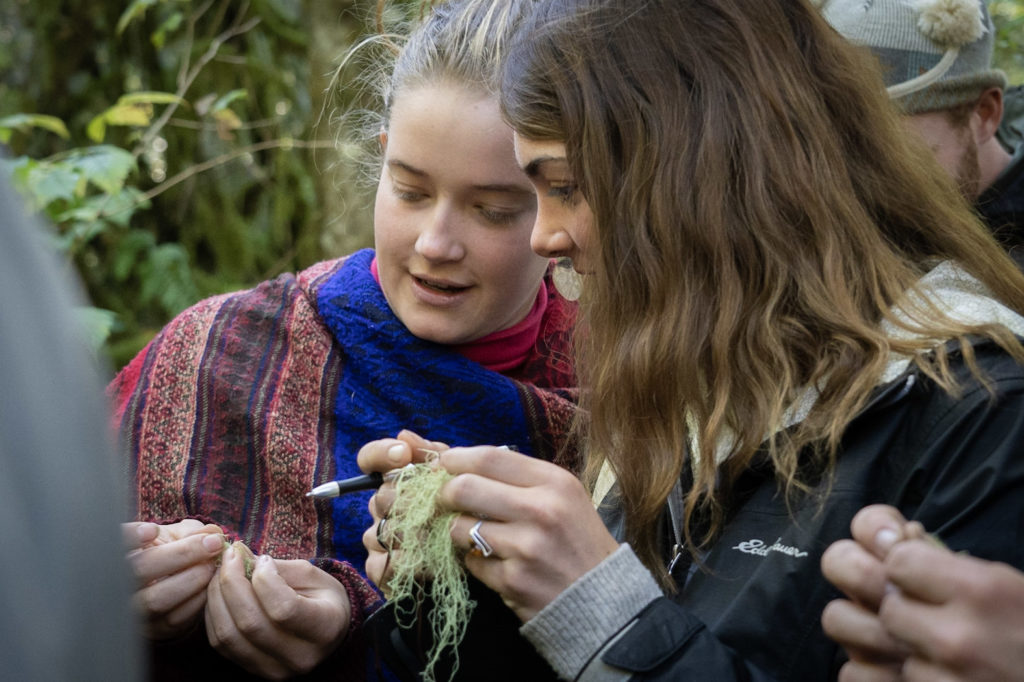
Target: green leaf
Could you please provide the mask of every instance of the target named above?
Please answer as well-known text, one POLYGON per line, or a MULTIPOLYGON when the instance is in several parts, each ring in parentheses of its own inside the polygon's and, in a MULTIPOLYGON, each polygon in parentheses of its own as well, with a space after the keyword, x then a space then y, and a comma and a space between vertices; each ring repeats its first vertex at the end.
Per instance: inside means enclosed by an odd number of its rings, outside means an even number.
POLYGON ((148 8, 156 4, 157 0, 134 0, 124 11, 118 21, 116 28, 117 35, 121 35, 131 21, 144 15, 148 8))
POLYGON ((105 112, 94 117, 87 126, 86 133, 90 140, 97 143, 101 143, 105 139, 106 123, 105 112))
POLYGON ((152 119, 152 106, 129 104, 117 104, 106 111, 103 116, 107 125, 116 125, 125 126, 144 127, 149 125, 152 119))
POLYGON ((117 282, 125 282, 140 261, 140 254, 148 251, 155 246, 155 239, 151 233, 145 231, 133 230, 125 234, 124 238, 117 242, 112 265, 112 275, 117 282))
MULTIPOLYGON (((54 216, 54 221, 59 224, 71 222, 78 223, 88 223, 98 221, 101 208, 92 202, 85 202, 84 204, 75 206, 54 216)), ((75 230, 79 228, 71 228, 75 230)))
POLYGON ((242 121, 235 112, 230 109, 222 109, 213 113, 214 118, 217 122, 219 131, 224 132, 232 130, 236 130, 242 126, 242 121))
POLYGON ((175 315, 197 299, 197 293, 189 271, 187 251, 180 244, 166 243, 158 246, 150 251, 148 261, 140 268, 143 279, 140 291, 140 299, 145 302, 156 302, 170 315, 175 315))
POLYGON ((184 16, 182 12, 174 12, 164 21, 160 25, 151 36, 151 43, 159 50, 165 46, 167 35, 177 30, 182 23, 184 16))
POLYGON ((111 145, 99 145, 75 150, 65 162, 72 165, 83 174, 86 179, 108 195, 115 195, 121 190, 129 174, 136 169, 136 162, 132 154, 125 150, 111 145))
POLYGON ((68 246, 77 251, 97 236, 108 231, 108 224, 101 220, 97 219, 72 222, 66 229, 70 240, 68 246))
POLYGON ((81 175, 72 168, 61 163, 39 163, 29 170, 26 180, 26 186, 38 208, 43 208, 55 201, 62 200, 74 200, 81 175))
POLYGON ((188 104, 185 99, 175 94, 171 93, 155 91, 139 91, 121 96, 118 100, 117 105, 158 104, 188 104))
POLYGON ((65 139, 69 139, 70 135, 65 124, 61 119, 54 116, 39 114, 17 114, 0 118, 0 131, 6 131, 6 138, 9 139, 11 130, 16 129, 24 132, 32 128, 41 128, 54 133, 65 139))
POLYGON ((104 197, 105 201, 102 210, 101 216, 109 222, 122 227, 128 227, 132 217, 136 211, 149 208, 151 204, 148 200, 143 200, 144 194, 134 186, 125 186, 119 193, 104 197))
POLYGON ((6 158, 0 154, 0 173, 11 179, 12 183, 17 185, 25 182, 28 173, 32 167, 36 166, 39 162, 26 156, 22 156, 14 158, 6 158))
POLYGON ((89 197, 79 204, 65 210, 54 217, 55 222, 60 223, 71 222, 88 223, 102 220, 121 227, 127 227, 135 211, 149 207, 149 201, 142 201, 143 193, 136 188, 128 186, 115 194, 103 194, 89 197))
POLYGON ((141 91, 121 96, 115 105, 94 117, 87 126, 86 133, 91 140, 98 143, 103 141, 107 125, 114 125, 134 127, 146 127, 152 122, 152 104, 189 104, 183 98, 171 93, 152 91, 141 91))
POLYGON ((210 108, 212 114, 225 109, 233 102, 241 99, 245 99, 249 96, 247 90, 243 89, 235 89, 219 97, 210 108))

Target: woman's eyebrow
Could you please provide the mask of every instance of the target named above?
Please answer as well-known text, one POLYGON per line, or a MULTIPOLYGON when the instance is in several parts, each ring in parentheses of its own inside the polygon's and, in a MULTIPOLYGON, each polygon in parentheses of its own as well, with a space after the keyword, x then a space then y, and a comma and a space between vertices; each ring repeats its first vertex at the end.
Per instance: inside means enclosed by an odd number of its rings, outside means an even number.
MULTIPOLYGON (((472 185, 472 189, 476 191, 517 194, 533 194, 532 190, 527 186, 511 183, 487 183, 472 185)), ((390 168, 396 168, 404 171, 412 175, 424 178, 428 176, 427 172, 400 160, 392 159, 387 161, 386 165, 390 168)))
POLYGON ((390 168, 397 168, 405 171, 411 174, 419 176, 427 176, 426 172, 400 160, 392 159, 388 160, 386 165, 390 168))

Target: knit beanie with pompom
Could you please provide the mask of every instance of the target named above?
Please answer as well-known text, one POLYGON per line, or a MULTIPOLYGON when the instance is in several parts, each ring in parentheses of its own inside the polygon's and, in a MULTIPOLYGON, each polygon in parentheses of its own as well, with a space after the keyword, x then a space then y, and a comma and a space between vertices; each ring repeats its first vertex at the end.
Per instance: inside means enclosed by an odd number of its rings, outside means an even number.
POLYGON ((854 43, 869 47, 882 63, 886 85, 890 95, 908 115, 936 111, 975 102, 983 91, 992 87, 1006 88, 1007 82, 1004 72, 990 68, 994 39, 994 28, 984 0, 817 0, 824 17, 841 34, 854 43))

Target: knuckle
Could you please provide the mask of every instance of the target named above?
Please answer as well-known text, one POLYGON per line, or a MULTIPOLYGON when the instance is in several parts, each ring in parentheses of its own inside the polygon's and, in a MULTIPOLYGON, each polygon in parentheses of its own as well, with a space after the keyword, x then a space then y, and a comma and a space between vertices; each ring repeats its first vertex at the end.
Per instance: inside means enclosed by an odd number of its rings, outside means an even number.
POLYGON ((938 629, 935 634, 935 655, 938 660, 948 665, 959 667, 965 665, 974 658, 974 652, 981 649, 972 629, 964 623, 956 622, 951 622, 938 629))
POLYGON ((906 569, 908 565, 913 559, 917 548, 914 543, 903 542, 897 544, 890 549, 888 554, 885 559, 886 566, 892 570, 897 571, 901 571, 906 569))
POLYGON ((263 629, 263 620, 251 611, 247 610, 235 617, 235 626, 240 633, 248 639, 252 639, 253 636, 259 634, 263 629))
POLYGON ((547 541, 547 535, 543 533, 528 533, 522 538, 518 547, 518 552, 523 561, 534 564, 543 563, 550 555, 550 548, 547 541))
POLYGON ((1008 568, 1000 564, 993 564, 991 572, 974 571, 958 573, 957 590, 968 602, 978 605, 981 609, 988 610, 996 608, 1005 601, 1007 595, 1013 592, 1007 589, 1003 579, 1008 568))
POLYGON ((293 622, 298 614, 299 605, 296 599, 286 599, 284 600, 274 600, 264 606, 266 610, 268 618, 273 622, 277 624, 283 624, 293 622))
POLYGON ((150 588, 145 588, 136 592, 134 596, 134 601, 138 610, 143 613, 151 617, 164 614, 167 610, 168 606, 160 596, 157 590, 150 588))
POLYGON ((208 641, 213 648, 219 651, 223 651, 229 647, 232 638, 229 629, 224 625, 216 622, 212 624, 208 623, 207 632, 207 637, 208 641))
POLYGON ((197 618, 197 614, 190 611, 177 610, 169 612, 164 618, 163 621, 167 628, 174 632, 181 632, 192 626, 197 618))
POLYGON ((535 505, 531 505, 530 513, 537 525, 546 532, 550 532, 559 527, 564 519, 568 518, 567 513, 563 510, 554 506, 533 504, 535 505))
POLYGON ((521 600, 529 593, 531 586, 535 584, 535 578, 522 562, 509 562, 511 565, 506 566, 503 578, 504 578, 505 590, 514 600, 521 600))
POLYGON ((318 658, 310 650, 304 649, 288 657, 287 665, 291 672, 295 674, 305 674, 311 672, 319 662, 318 658))
POLYGON ((468 494, 470 494, 472 487, 472 481, 470 475, 457 475, 445 484, 444 491, 448 498, 457 504, 461 501, 465 499, 468 494))
POLYGON ((393 484, 389 483, 381 487, 373 497, 373 503, 377 512, 377 516, 386 516, 390 511, 395 499, 394 488, 393 484))

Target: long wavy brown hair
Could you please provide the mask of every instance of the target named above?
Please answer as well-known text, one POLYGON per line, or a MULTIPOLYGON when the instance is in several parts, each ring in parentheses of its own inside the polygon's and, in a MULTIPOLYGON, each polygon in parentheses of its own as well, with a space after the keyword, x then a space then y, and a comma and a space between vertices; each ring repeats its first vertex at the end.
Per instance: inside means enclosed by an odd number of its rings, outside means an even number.
POLYGON ((964 326, 944 315, 927 297, 912 300, 905 295, 937 261, 951 259, 983 282, 1003 304, 1024 311, 1024 279, 971 210, 926 147, 910 138, 888 99, 875 60, 842 40, 804 0, 544 0, 507 55, 502 86, 503 109, 514 130, 528 139, 565 141, 569 164, 594 214, 600 266, 585 282, 579 353, 590 481, 606 463, 620 482, 627 538, 647 566, 671 589, 660 554, 659 519, 672 486, 689 467, 693 482, 685 494, 686 542, 693 553, 713 541, 728 513, 728 491, 759 451, 766 453, 789 500, 818 484, 806 472, 830 473, 844 429, 876 388, 891 352, 906 353, 945 390, 956 391, 941 340, 958 340, 970 364, 969 334, 989 336, 1019 359, 1024 357, 1016 338, 1002 325, 964 326), (821 392, 811 412, 798 426, 779 431, 784 415, 809 385, 821 392), (883 320, 922 336, 900 341, 882 331, 883 320), (713 444, 730 442, 725 459, 715 461, 713 444), (698 457, 688 447, 691 438, 702 445, 698 457), (897 303, 906 316, 902 321, 892 314, 897 303))

